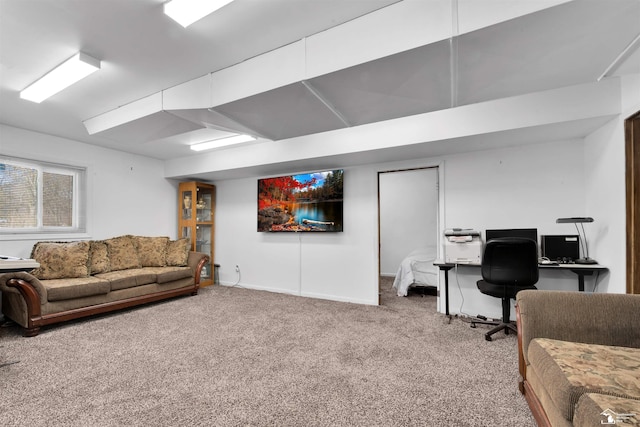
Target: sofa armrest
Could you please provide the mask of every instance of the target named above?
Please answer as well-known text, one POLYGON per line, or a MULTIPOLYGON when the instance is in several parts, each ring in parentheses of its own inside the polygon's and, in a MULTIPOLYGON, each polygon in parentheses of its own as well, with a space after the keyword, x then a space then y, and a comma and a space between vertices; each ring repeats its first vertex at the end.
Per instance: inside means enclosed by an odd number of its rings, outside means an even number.
POLYGON ((518 327, 518 342, 521 374, 524 379, 524 370, 528 362, 527 353, 530 341, 535 338, 548 338, 566 341, 640 348, 640 295, 594 293, 540 290, 523 290, 516 295, 516 311, 518 327))
POLYGON ((188 266, 193 270, 194 274, 195 284, 199 285, 200 281, 200 277, 202 269, 209 261, 209 256, 205 253, 190 251, 188 259, 188 266))
POLYGON ((0 274, 0 289, 4 292, 18 293, 22 294, 25 300, 29 303, 28 298, 38 303, 38 307, 42 304, 47 303, 48 299, 46 289, 36 277, 26 272, 14 272, 10 273, 0 274))
MULTIPOLYGON (((20 309, 17 315, 23 323, 16 318, 13 319, 26 328, 25 336, 36 336, 40 327, 35 326, 33 322, 41 319, 42 311, 42 305, 47 303, 47 292, 45 288, 37 278, 30 274, 25 272, 14 272, 0 275, 0 289, 3 293, 14 294, 19 294, 26 305, 26 311, 20 309)), ((3 306, 6 301, 3 299, 3 306)))

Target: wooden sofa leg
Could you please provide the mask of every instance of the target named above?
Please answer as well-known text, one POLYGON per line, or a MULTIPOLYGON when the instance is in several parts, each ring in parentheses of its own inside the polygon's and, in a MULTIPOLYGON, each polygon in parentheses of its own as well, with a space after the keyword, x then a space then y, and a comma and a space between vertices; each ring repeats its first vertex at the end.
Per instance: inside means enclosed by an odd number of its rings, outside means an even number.
POLYGON ((24 328, 23 336, 26 337, 33 337, 38 335, 40 331, 40 327, 33 327, 29 328, 24 328))

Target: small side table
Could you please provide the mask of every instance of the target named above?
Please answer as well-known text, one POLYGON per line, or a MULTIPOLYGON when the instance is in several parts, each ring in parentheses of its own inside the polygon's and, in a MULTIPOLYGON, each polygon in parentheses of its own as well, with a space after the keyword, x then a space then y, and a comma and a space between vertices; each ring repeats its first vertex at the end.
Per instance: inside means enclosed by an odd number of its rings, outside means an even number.
POLYGON ((0 255, 0 274, 4 273, 20 271, 29 271, 33 269, 40 267, 39 263, 32 259, 27 259, 0 255))

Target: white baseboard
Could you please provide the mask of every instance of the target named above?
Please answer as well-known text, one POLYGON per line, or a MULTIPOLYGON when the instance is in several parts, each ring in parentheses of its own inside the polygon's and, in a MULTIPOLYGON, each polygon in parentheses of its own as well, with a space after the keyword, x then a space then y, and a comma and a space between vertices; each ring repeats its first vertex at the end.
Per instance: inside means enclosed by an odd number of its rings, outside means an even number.
POLYGON ((378 305, 378 300, 373 301, 357 298, 347 298, 333 295, 307 292, 300 293, 296 290, 290 290, 279 288, 275 288, 243 283, 235 284, 235 282, 231 282, 221 281, 219 285, 229 287, 237 287, 247 289, 264 291, 311 298, 343 302, 367 305, 378 305))

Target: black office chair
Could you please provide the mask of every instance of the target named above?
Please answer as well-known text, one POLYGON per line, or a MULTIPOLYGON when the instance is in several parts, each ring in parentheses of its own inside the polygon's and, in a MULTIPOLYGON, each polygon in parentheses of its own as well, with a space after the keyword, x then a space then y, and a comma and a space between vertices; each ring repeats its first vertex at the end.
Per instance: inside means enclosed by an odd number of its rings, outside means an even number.
POLYGON ((498 322, 475 320, 471 322, 471 326, 475 327, 475 323, 497 325, 485 334, 486 341, 492 341, 491 336, 502 329, 508 335, 510 330, 517 332, 515 322, 510 322, 511 301, 519 291, 525 289, 536 289, 535 284, 539 279, 538 267, 537 243, 532 239, 511 237, 492 239, 486 243, 482 260, 481 270, 483 279, 477 282, 477 286, 481 293, 502 299, 502 320, 498 322))

